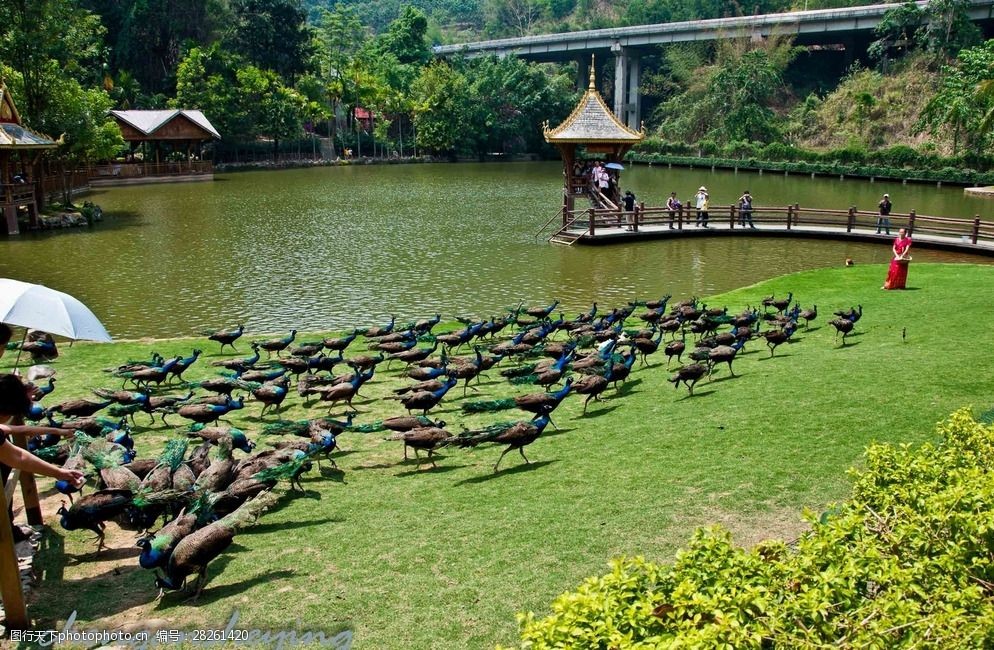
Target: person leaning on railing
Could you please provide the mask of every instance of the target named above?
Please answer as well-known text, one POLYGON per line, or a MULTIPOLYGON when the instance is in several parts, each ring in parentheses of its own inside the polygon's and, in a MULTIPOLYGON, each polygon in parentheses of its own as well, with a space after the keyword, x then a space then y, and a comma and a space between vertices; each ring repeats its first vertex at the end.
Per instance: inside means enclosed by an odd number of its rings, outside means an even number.
MULTIPOLYGON (((11 374, 0 375, 0 476, 5 487, 12 468, 35 474, 39 474, 68 482, 77 487, 83 486, 85 478, 82 472, 75 470, 68 470, 49 463, 14 444, 8 438, 14 434, 29 436, 55 434, 64 436, 73 433, 65 429, 50 427, 7 424, 16 418, 21 418, 29 412, 36 388, 30 384, 24 384, 18 376, 11 374)), ((11 329, 6 325, 0 323, 0 357, 11 336, 11 329)), ((24 537, 23 532, 14 525, 14 540, 19 541, 24 537)), ((7 509, 13 519, 10 504, 7 509)))

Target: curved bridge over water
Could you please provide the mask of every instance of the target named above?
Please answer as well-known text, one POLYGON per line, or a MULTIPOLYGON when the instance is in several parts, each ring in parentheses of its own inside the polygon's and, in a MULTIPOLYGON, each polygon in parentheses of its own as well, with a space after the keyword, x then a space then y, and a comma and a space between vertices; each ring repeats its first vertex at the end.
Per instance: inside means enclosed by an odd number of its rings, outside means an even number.
MULTIPOLYGON (((758 39, 779 35, 794 37, 796 43, 803 45, 843 45, 849 57, 859 43, 868 43, 885 13, 901 4, 891 3, 849 8, 803 11, 776 14, 622 27, 501 39, 434 47, 437 56, 463 55, 470 58, 489 55, 516 56, 539 62, 578 61, 578 88, 584 87, 588 74, 587 68, 592 53, 604 58, 609 53, 615 57, 615 74, 614 111, 630 128, 638 129, 641 121, 638 88, 641 69, 640 56, 646 48, 673 43, 748 37, 758 39)), ((971 0, 970 18, 986 26, 994 25, 994 0, 971 0)), ((921 0, 915 3, 923 7, 929 2, 921 0)))
POLYGON ((549 242, 563 245, 620 243, 648 239, 712 236, 782 236, 891 243, 900 227, 908 229, 918 247, 943 249, 994 256, 994 222, 981 220, 979 216, 969 219, 921 215, 914 213, 891 213, 890 218, 890 234, 876 234, 877 212, 804 208, 796 205, 755 207, 751 214, 754 228, 742 224, 738 206, 711 206, 707 228, 697 225, 696 210, 684 208, 672 213, 664 208, 639 206, 630 214, 618 210, 598 209, 578 210, 571 213, 559 213, 556 231, 549 238, 549 242))

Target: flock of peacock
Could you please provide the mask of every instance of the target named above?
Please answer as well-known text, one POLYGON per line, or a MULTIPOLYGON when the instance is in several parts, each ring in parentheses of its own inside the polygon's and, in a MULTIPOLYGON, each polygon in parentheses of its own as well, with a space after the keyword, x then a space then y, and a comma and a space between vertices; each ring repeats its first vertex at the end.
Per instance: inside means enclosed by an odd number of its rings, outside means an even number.
MULTIPOLYGON (((155 571, 159 590, 182 590, 190 576, 197 576, 194 599, 204 586, 208 564, 228 547, 238 530, 278 503, 271 490, 282 480, 298 490, 300 477, 323 459, 337 468, 332 456, 341 435, 383 432, 415 453, 419 470, 423 460, 435 468, 435 451, 448 447, 503 446, 492 470, 497 473, 506 454, 517 450, 526 464, 525 449, 551 425, 557 408, 573 394, 583 396, 583 413, 610 390, 615 390, 659 352, 679 364, 668 381, 693 393, 696 384, 726 366, 734 378, 733 363, 747 345, 765 345, 772 357, 780 345, 791 341, 802 320, 806 326, 818 317, 817 307, 803 311, 791 295, 763 299, 761 306, 730 315, 727 308, 712 309, 692 298, 668 308, 670 296, 600 312, 596 304, 575 318, 553 317, 558 301, 546 307, 508 309, 505 315, 482 320, 460 318, 461 328, 436 335, 441 315, 399 326, 393 317, 385 326, 356 329, 344 336, 299 342, 295 330, 284 337, 252 342, 250 356, 232 356, 211 363, 217 373, 195 382, 183 377, 203 354, 198 348, 186 357, 165 358, 158 354, 106 370, 124 383, 120 388, 94 388, 95 399, 75 399, 48 406, 35 403, 29 418, 74 432, 71 437, 49 436, 32 439, 28 448, 45 459, 84 471, 95 490, 81 495, 69 484, 58 482, 55 488, 70 499, 58 511, 65 530, 93 530, 102 549, 107 521, 138 533, 139 565, 155 571), (397 401, 396 416, 360 423, 353 403, 364 386, 385 375, 410 380, 385 399, 397 401), (149 427, 174 428, 167 418, 183 420, 156 457, 138 457, 132 435, 136 417, 148 417, 149 427), (516 409, 531 416, 454 431, 434 414, 458 399, 462 403, 448 412, 467 416, 516 409), (258 447, 243 430, 221 423, 229 413, 255 405, 275 419, 257 432, 268 444, 258 447), (486 385, 503 385, 516 395, 468 400, 468 391, 480 392, 483 376, 492 371, 502 378, 486 385), (290 399, 315 415, 303 420, 282 420, 279 415, 290 399), (534 386, 534 391, 522 393, 517 386, 534 386)), ((862 307, 837 312, 831 323, 843 344, 862 314, 862 307)), ((239 354, 235 345, 246 331, 241 327, 208 333, 208 339, 239 354)), ((51 377, 39 392, 50 396, 57 380, 51 377)))

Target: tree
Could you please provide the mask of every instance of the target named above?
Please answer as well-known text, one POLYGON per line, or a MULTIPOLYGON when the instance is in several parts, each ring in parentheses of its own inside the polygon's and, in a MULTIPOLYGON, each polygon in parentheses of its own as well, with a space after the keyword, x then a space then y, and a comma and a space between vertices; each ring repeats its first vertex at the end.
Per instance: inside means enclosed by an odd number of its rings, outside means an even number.
POLYGON ((103 36, 105 31, 98 17, 63 0, 4 0, 0 5, 0 59, 12 67, 21 77, 23 91, 20 109, 28 125, 35 126, 44 121, 46 111, 53 107, 54 97, 53 89, 65 78, 76 79, 79 83, 96 85, 103 80, 103 36))
POLYGON ((490 33, 505 35, 524 36, 532 33, 537 23, 548 15, 549 5, 541 0, 484 0, 484 12, 487 28, 490 33))
POLYGON ((293 89, 285 86, 275 72, 251 66, 238 68, 236 75, 238 82, 239 102, 253 126, 253 134, 271 139, 273 143, 274 160, 278 152, 279 141, 300 135, 306 100, 293 89))
POLYGON ((414 101, 414 120, 417 131, 417 144, 424 149, 439 153, 454 154, 460 142, 474 138, 478 127, 470 120, 466 119, 471 113, 472 99, 467 78, 444 62, 438 62, 425 67, 411 88, 414 101))
POLYGON ((309 62, 313 56, 311 32, 306 22, 306 14, 299 0, 230 0, 233 19, 227 42, 232 50, 260 68, 274 71, 285 80, 292 83, 297 76, 307 71, 309 62))
POLYGON ((351 65, 353 59, 365 41, 365 30, 354 9, 338 4, 332 12, 322 8, 315 35, 315 52, 313 65, 324 88, 330 113, 329 128, 329 137, 334 148, 336 119, 342 101, 345 96, 347 81, 347 71, 351 65))
POLYGON ((990 89, 994 75, 994 40, 989 40, 983 45, 959 51, 955 65, 942 67, 942 86, 925 108, 917 125, 920 131, 928 130, 933 133, 939 133, 946 128, 952 128, 954 155, 958 152, 961 139, 966 146, 974 149, 989 135, 994 116, 994 98, 990 89))
POLYGON ((475 142, 467 141, 477 153, 535 150, 542 146, 540 123, 546 119, 554 121, 564 118, 575 103, 575 93, 572 89, 572 82, 563 75, 548 77, 540 66, 528 63, 516 57, 487 57, 472 60, 468 65, 465 76, 470 80, 469 90, 472 96, 473 123, 478 125, 475 142))
POLYGON ((390 24, 386 32, 378 39, 381 50, 393 54, 401 64, 413 64, 421 66, 425 65, 431 58, 431 51, 425 39, 428 24, 425 14, 411 5, 407 5, 400 16, 390 24))
POLYGON ((100 15, 108 31, 112 70, 119 73, 123 71, 133 76, 147 94, 165 93, 171 95, 174 91, 176 69, 186 44, 205 45, 218 36, 222 27, 231 22, 226 0, 84 0, 82 4, 100 15))
POLYGON ((943 57, 954 57, 961 49, 978 44, 981 40, 981 33, 978 27, 970 18, 968 13, 972 5, 971 0, 930 0, 924 9, 925 24, 919 29, 919 38, 927 50, 943 57))
POLYGON ((772 40, 757 48, 747 41, 731 41, 720 44, 714 63, 698 69, 688 82, 687 90, 661 104, 657 112, 661 118, 660 131, 671 139, 679 139, 689 142, 706 139, 722 144, 738 141, 771 141, 779 136, 779 121, 773 109, 784 90, 783 72, 799 50, 786 40, 772 40))

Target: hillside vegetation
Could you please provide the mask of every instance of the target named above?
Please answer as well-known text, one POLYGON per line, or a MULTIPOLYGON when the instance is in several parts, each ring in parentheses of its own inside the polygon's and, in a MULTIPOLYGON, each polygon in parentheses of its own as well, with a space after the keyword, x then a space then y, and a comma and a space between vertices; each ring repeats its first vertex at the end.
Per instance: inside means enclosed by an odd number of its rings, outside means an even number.
POLYGON ((898 145, 930 149, 945 155, 952 155, 952 139, 949 133, 933 135, 922 133, 918 125, 925 108, 934 95, 940 79, 939 73, 931 68, 921 57, 910 60, 887 73, 865 68, 858 68, 844 78, 835 90, 827 94, 824 98, 803 102, 794 109, 800 124, 799 145, 815 149, 837 149, 853 145, 876 149, 898 145))

